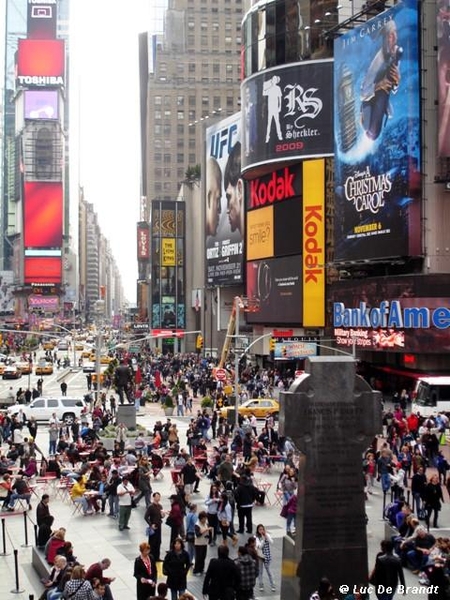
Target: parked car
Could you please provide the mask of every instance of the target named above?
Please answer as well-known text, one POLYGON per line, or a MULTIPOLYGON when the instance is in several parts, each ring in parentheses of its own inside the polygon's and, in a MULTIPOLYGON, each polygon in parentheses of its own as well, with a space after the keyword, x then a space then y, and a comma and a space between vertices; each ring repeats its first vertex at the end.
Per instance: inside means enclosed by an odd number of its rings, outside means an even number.
MULTIPOLYGON (((249 399, 239 406, 238 410, 239 414, 244 416, 253 414, 258 418, 264 418, 269 415, 273 415, 274 418, 277 418, 279 414, 279 405, 278 400, 266 398, 249 399)), ((220 413, 222 417, 227 417, 228 410, 234 409, 234 406, 222 408, 220 413)))
POLYGON ((89 412, 89 407, 83 398, 67 397, 56 397, 52 398, 38 397, 28 405, 22 405, 16 404, 6 410, 10 416, 17 414, 21 408, 27 419, 33 417, 38 421, 48 421, 54 412, 58 419, 67 423, 72 423, 75 418, 79 418, 89 412))
POLYGON ((67 341, 61 341, 58 343, 57 350, 60 351, 68 351, 69 347, 69 345, 67 341))

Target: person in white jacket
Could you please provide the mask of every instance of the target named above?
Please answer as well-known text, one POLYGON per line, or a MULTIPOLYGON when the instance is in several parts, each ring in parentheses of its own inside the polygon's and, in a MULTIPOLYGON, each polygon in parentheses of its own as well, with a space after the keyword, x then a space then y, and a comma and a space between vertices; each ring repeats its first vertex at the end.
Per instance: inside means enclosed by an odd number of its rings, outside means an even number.
POLYGON ((259 571, 258 575, 259 585, 259 591, 264 591, 263 574, 265 568, 268 577, 272 592, 275 592, 276 590, 272 574, 270 568, 272 558, 270 545, 274 542, 271 537, 266 531, 265 528, 262 524, 258 524, 256 531, 256 548, 259 560, 259 571))

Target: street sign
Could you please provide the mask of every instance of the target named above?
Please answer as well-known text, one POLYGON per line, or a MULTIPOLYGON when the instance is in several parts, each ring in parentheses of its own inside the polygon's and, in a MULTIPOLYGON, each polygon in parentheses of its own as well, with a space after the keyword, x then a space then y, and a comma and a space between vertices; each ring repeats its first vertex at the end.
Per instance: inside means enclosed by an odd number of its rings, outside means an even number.
POLYGON ((227 373, 225 369, 221 368, 217 368, 215 371, 214 376, 215 374, 215 379, 219 381, 225 381, 227 378, 227 373))

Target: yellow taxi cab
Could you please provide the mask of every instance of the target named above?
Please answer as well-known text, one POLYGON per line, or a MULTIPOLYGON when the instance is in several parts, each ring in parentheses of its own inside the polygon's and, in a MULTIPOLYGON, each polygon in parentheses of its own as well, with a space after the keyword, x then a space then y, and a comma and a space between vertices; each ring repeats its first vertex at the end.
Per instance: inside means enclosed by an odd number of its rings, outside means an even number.
POLYGON ((76 343, 75 346, 75 350, 78 351, 83 351, 84 349, 84 345, 81 343, 76 343))
POLYGON ((100 360, 100 364, 104 365, 108 365, 113 359, 109 356, 105 355, 101 355, 100 360))
POLYGON ((47 341, 43 343, 43 349, 46 350, 53 350, 55 347, 55 343, 52 341, 47 341))
POLYGON ((21 361, 23 362, 19 362, 15 363, 15 366, 20 370, 22 374, 28 374, 32 373, 32 363, 31 363, 27 361, 21 361))
POLYGON ((84 359, 90 359, 91 355, 92 354, 90 350, 83 350, 81 354, 81 357, 84 359))
POLYGON ((2 376, 3 375, 6 368, 6 364, 4 363, 0 363, 0 376, 2 376))
MULTIPOLYGON (((238 411, 239 414, 244 416, 254 414, 258 418, 265 418, 270 415, 274 416, 275 419, 279 414, 279 404, 277 400, 268 398, 249 399, 239 406, 238 411)), ((229 408, 234 409, 234 406, 221 408, 220 415, 226 418, 229 408)))
POLYGON ((90 353, 88 357, 89 361, 92 362, 96 362, 96 357, 95 353, 91 352, 90 353))
POLYGON ((49 375, 53 374, 53 364, 49 362, 40 360, 37 365, 35 369, 35 375, 49 375))

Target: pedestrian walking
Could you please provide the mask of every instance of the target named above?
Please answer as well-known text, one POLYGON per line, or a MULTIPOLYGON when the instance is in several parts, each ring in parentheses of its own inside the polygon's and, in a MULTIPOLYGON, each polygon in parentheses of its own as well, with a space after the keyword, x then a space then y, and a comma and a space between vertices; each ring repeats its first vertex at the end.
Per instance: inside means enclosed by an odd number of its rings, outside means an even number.
POLYGON ((375 592, 378 600, 392 600, 399 582, 405 587, 405 580, 400 558, 393 554, 394 545, 391 540, 383 540, 381 543, 381 552, 377 556, 374 568, 369 578, 370 583, 375 586, 375 592))
POLYGON ((147 600, 150 596, 154 596, 155 594, 157 579, 157 570, 155 562, 150 553, 150 546, 147 542, 143 542, 139 546, 140 555, 135 559, 133 576, 136 578, 136 596, 137 600, 147 600))
POLYGON ((118 485, 117 489, 117 493, 119 500, 119 530, 130 529, 128 524, 131 514, 132 505, 132 501, 135 490, 134 486, 131 484, 127 475, 123 475, 122 483, 118 485))
POLYGON ((62 396, 67 396, 67 392, 68 386, 66 382, 64 381, 62 381, 60 385, 60 389, 61 389, 62 396))
POLYGON ((151 549, 151 553, 155 561, 160 561, 161 531, 162 519, 164 518, 165 514, 160 503, 161 499, 161 496, 159 492, 154 492, 152 496, 152 502, 147 508, 144 518, 149 528, 153 529, 150 536, 149 534, 149 542, 151 549))
POLYGON ((172 600, 177 600, 181 594, 183 594, 187 586, 187 574, 191 566, 188 553, 184 548, 184 543, 179 537, 173 542, 169 551, 166 555, 163 562, 163 573, 168 577, 166 582, 171 592, 172 600))
POLYGON ((236 590, 238 589, 240 576, 238 567, 229 557, 229 550, 228 546, 220 545, 218 548, 218 557, 210 560, 204 579, 202 591, 203 595, 207 595, 209 600, 234 600, 236 590))

